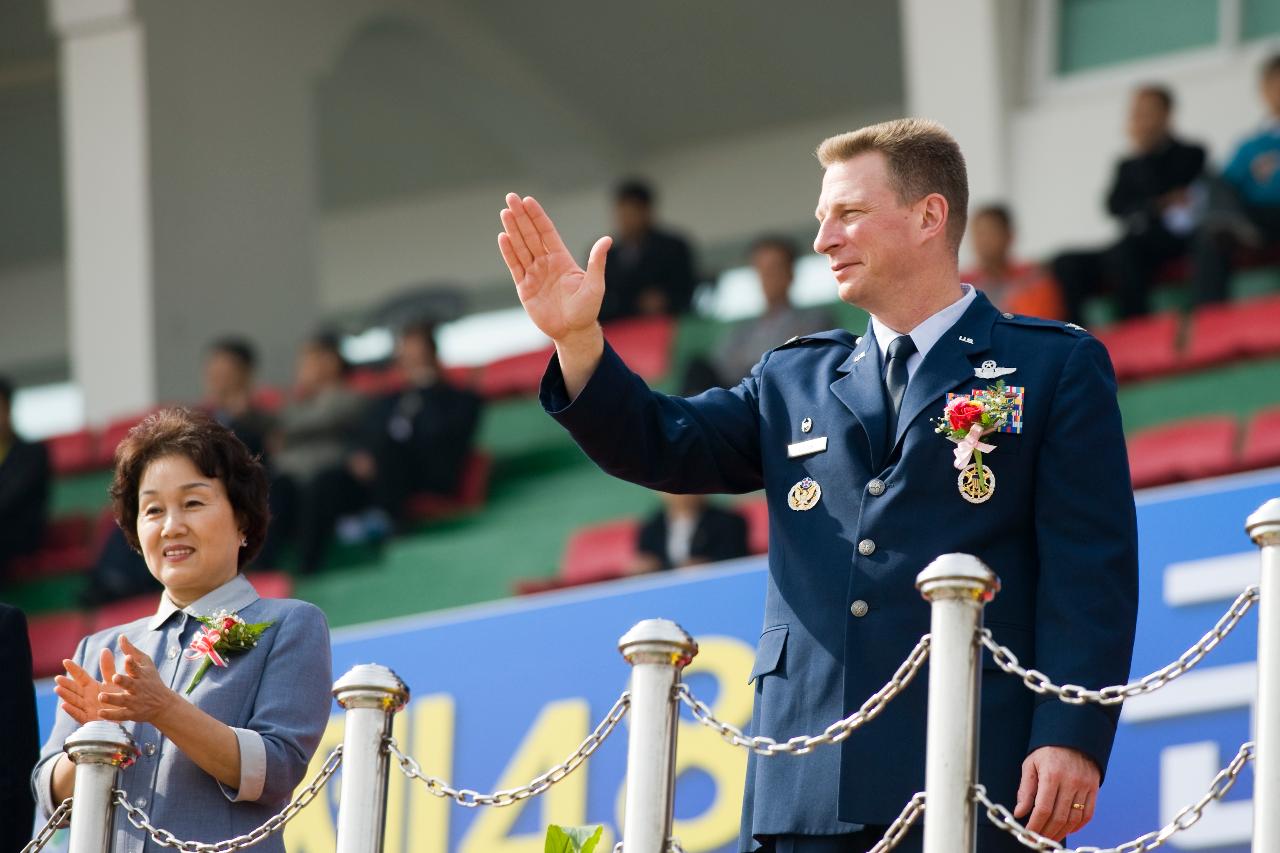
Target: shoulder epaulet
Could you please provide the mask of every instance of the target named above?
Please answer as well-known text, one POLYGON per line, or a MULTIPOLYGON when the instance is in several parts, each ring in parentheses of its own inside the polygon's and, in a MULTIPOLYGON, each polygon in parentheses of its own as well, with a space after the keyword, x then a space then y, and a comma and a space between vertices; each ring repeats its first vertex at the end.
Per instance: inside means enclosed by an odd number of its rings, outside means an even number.
POLYGON ((1007 312, 1000 314, 1001 320, 1019 325, 1038 328, 1053 329, 1077 337, 1083 337, 1090 334, 1084 327, 1077 324, 1026 315, 1020 315, 1007 312))
POLYGON ((807 344, 830 344, 834 343, 852 348, 860 342, 861 338, 846 330, 838 329, 800 336, 794 336, 774 349, 781 350, 807 344))

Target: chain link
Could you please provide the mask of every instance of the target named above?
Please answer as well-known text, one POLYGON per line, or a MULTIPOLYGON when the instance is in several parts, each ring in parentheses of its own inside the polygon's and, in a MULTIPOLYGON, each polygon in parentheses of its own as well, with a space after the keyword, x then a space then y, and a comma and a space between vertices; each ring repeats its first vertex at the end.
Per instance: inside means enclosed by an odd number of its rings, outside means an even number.
POLYGON ((50 818, 37 834, 21 849, 20 853, 38 853, 47 845, 61 825, 63 821, 72 811, 72 797, 67 797, 52 814, 50 818))
POLYGON ((1190 670, 1203 660, 1206 655, 1221 643, 1259 599, 1259 586, 1253 585, 1242 592, 1209 632, 1174 661, 1162 668, 1128 684, 1109 686, 1094 690, 1071 684, 1057 686, 1043 672, 1022 667, 1014 653, 994 640, 992 632, 985 628, 980 631, 980 641, 992 654, 997 665, 1005 672, 1019 677, 1028 688, 1038 694, 1055 696, 1067 704, 1080 705, 1091 702, 1106 705, 1118 704, 1128 698, 1156 691, 1190 670))
POLYGON ((147 814, 137 807, 129 803, 127 792, 116 788, 113 793, 115 803, 121 807, 132 825, 145 831, 158 846, 175 848, 190 853, 227 853, 254 845, 280 830, 299 812, 311 802, 340 766, 342 758, 342 745, 334 748, 313 780, 279 813, 260 826, 243 835, 214 843, 180 840, 167 830, 153 826, 147 814))
POLYGON ((1101 848, 1092 846, 1069 849, 1021 825, 1004 806, 990 801, 983 785, 974 785, 974 800, 986 808, 987 814, 992 823, 1012 835, 1024 846, 1036 851, 1067 851, 1071 853, 1140 853, 1157 849, 1177 833, 1190 828, 1200 819, 1204 810, 1211 802, 1222 799, 1231 788, 1247 763, 1255 757, 1255 742, 1245 742, 1229 764, 1216 775, 1207 792, 1195 803, 1182 809, 1163 827, 1115 847, 1101 848))
POLYGON ((896 819, 888 828, 884 836, 873 847, 869 849, 867 853, 887 853, 895 848, 901 841, 907 832, 925 810, 925 792, 918 792, 910 800, 896 819))
POLYGON ((846 739, 858 728, 878 715, 886 705, 907 687, 929 657, 930 636, 925 634, 888 682, 867 700, 855 713, 830 725, 820 735, 799 735, 781 743, 767 736, 748 736, 740 729, 715 717, 709 706, 694 697, 686 684, 680 683, 675 687, 676 695, 690 710, 698 722, 717 731, 726 742, 751 750, 759 755, 770 756, 785 753, 796 755, 807 754, 817 745, 838 743, 846 739))
POLYGON ((397 761, 402 772, 409 778, 421 781, 432 795, 453 800, 463 807, 472 808, 480 806, 505 807, 540 794, 565 778, 584 762, 616 728, 629 709, 630 693, 624 691, 606 716, 570 757, 519 788, 500 790, 487 795, 470 789, 456 789, 443 780, 425 773, 417 761, 400 750, 393 737, 386 740, 387 750, 397 761))

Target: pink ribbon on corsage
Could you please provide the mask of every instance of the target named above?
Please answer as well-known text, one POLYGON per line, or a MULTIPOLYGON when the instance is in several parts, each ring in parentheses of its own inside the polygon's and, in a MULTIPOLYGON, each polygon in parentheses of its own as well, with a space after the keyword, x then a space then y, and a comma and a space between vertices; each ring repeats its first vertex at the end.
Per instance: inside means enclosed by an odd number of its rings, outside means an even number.
POLYGON ((967 435, 962 439, 953 439, 958 445, 954 451, 955 460, 954 467, 958 470, 963 470, 969 463, 975 451, 986 453, 994 452, 996 446, 984 443, 980 440, 983 434, 983 425, 976 423, 971 426, 967 435))
POLYGON ((202 633, 193 639, 185 655, 186 659, 196 660, 206 656, 215 666, 224 667, 228 665, 218 652, 215 647, 220 640, 222 635, 221 631, 205 628, 202 633))

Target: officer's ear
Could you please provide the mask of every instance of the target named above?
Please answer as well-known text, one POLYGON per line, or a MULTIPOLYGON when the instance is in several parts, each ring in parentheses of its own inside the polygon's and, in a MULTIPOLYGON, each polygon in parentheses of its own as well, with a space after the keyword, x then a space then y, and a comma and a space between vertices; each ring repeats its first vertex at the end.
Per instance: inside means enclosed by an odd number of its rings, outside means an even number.
POLYGON ((949 217, 949 206, 945 197, 939 193, 930 193, 918 201, 915 206, 917 217, 918 237, 921 244, 937 239, 946 240, 947 225, 949 217))

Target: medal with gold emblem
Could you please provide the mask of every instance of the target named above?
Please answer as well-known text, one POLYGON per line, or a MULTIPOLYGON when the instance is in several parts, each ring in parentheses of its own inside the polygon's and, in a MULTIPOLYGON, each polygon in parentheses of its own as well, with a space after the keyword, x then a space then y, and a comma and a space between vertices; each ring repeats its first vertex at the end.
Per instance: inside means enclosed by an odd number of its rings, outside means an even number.
MULTIPOLYGON (((997 432, 1021 433, 1025 388, 1006 387, 1002 380, 984 391, 975 391, 969 395, 949 395, 942 417, 935 420, 936 431, 956 444, 953 465, 958 472, 957 485, 961 497, 969 503, 980 504, 990 500, 995 491, 996 477, 990 466, 984 463, 984 455, 995 451, 997 446, 981 441, 984 437, 997 432)), ((990 362, 990 370, 1013 370, 994 367, 994 362, 990 362)))
POLYGON ((821 497, 821 486, 809 477, 805 478, 793 486, 788 495, 788 504, 793 511, 806 511, 817 505, 821 497))

